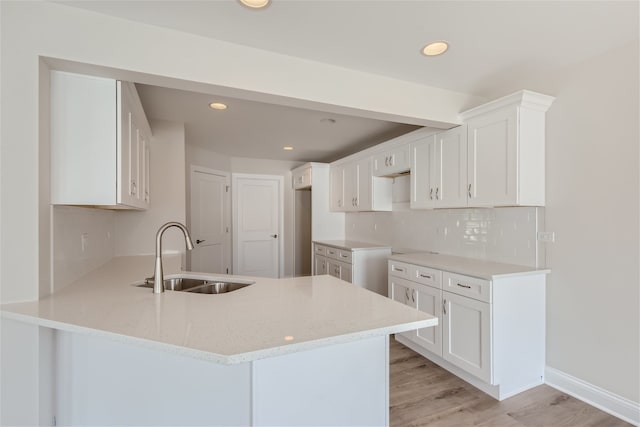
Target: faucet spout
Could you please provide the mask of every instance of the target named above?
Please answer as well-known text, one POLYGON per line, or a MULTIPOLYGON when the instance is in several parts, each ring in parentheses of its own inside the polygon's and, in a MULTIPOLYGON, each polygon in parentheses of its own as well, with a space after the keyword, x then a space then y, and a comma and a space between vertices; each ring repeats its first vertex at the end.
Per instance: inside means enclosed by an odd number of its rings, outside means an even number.
POLYGON ((160 227, 156 235, 155 261, 154 276, 154 282, 153 293, 160 293, 164 292, 164 280, 162 262, 162 238, 164 231, 171 227, 176 227, 181 230, 185 238, 186 246, 187 250, 192 250, 194 247, 191 237, 187 228, 182 224, 178 222, 168 222, 160 227))

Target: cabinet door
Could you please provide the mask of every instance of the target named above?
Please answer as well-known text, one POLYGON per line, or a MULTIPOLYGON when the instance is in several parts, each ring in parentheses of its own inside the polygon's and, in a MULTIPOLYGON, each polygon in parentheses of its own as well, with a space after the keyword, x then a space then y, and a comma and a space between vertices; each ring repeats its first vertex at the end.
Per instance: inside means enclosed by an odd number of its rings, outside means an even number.
POLYGON ((409 144, 405 144, 405 145, 386 151, 375 156, 372 160, 372 176, 383 176, 397 174, 409 170, 411 165, 410 158, 410 149, 409 144))
POLYGON ((340 263, 340 279, 350 283, 353 283, 353 274, 352 265, 350 264, 344 263, 340 263))
POLYGON ((517 108, 511 107, 498 110, 472 119, 468 121, 468 180, 469 206, 488 206, 515 205, 517 201, 517 124, 518 119, 517 108))
POLYGON ((339 279, 341 279, 341 268, 340 264, 336 261, 329 259, 327 259, 327 274, 331 275, 339 279))
POLYGON ((436 167, 435 186, 436 188, 434 196, 436 200, 436 206, 446 208, 467 206, 467 130, 466 126, 460 126, 446 132, 436 135, 436 150, 435 159, 436 167))
POLYGON ((488 383, 492 383, 491 336, 490 304, 447 292, 443 292, 443 315, 442 330, 443 340, 442 357, 453 364, 488 383))
MULTIPOLYGON (((395 277, 389 276, 389 297, 395 301, 399 302, 406 305, 413 306, 411 302, 411 286, 409 281, 395 277)), ((416 334, 415 330, 408 331, 398 334, 408 339, 413 341, 416 334)))
POLYGON ((420 285, 416 285, 411 294, 412 302, 418 310, 435 316, 440 319, 438 326, 418 329, 415 333, 414 341, 422 347, 439 356, 442 356, 442 330, 442 290, 431 287, 420 285))
POLYGON ((314 275, 323 275, 328 274, 327 271, 327 260, 324 256, 316 255, 315 254, 314 267, 314 275))
POLYGON ((311 183, 311 167, 307 167, 301 168, 294 170, 292 175, 293 183, 293 189, 301 189, 310 188, 312 184, 311 183))
POLYGON ((142 135, 138 119, 134 113, 133 104, 134 101, 129 86, 118 82, 118 86, 120 95, 120 117, 121 121, 119 138, 117 142, 118 160, 118 169, 119 179, 116 185, 117 189, 117 202, 132 207, 145 207, 144 196, 144 184, 141 183, 141 173, 143 172, 144 154, 142 151, 142 147, 144 136, 142 135))
POLYGON ((330 209, 333 211, 345 211, 344 200, 344 166, 331 166, 330 171, 330 209))
POLYGON ((144 201, 147 208, 150 203, 150 149, 148 137, 144 140, 144 156, 143 160, 144 178, 143 176, 144 182, 144 201))
POLYGON ((372 210, 372 186, 371 163, 370 158, 360 160, 356 163, 357 183, 355 206, 355 210, 360 211, 367 211, 372 210))
POLYGON ((435 203, 434 192, 435 194, 435 136, 431 136, 415 142, 411 146, 411 169, 410 192, 410 207, 413 209, 422 209, 434 207, 435 203))
POLYGON ((344 165, 343 179, 344 181, 344 211, 357 211, 357 204, 359 196, 359 180, 360 176, 358 163, 350 163, 344 165))

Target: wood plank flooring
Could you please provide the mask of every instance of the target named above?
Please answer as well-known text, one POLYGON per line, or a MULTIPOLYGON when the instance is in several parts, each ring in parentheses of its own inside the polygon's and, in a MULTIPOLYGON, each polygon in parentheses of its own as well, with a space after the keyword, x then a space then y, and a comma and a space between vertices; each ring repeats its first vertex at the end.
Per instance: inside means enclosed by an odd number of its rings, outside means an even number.
POLYGON ((390 426, 395 427, 405 426, 456 427, 474 426, 485 427, 596 427, 619 427, 631 425, 596 408, 548 386, 543 385, 499 402, 399 343, 390 336, 390 426))

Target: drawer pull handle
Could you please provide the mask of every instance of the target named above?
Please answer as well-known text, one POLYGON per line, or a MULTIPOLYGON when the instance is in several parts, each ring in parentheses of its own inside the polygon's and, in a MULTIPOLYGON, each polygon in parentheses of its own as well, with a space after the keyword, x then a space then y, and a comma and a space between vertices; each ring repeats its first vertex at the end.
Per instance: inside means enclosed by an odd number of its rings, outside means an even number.
POLYGON ((432 277, 429 275, 424 274, 420 273, 419 275, 422 279, 423 278, 431 279, 432 277))
POLYGON ((412 296, 412 302, 414 302, 415 304, 416 300, 416 291, 414 290, 413 289, 411 294, 412 296))
POLYGON ((343 258, 348 258, 348 255, 342 254, 339 255, 343 258))
POLYGON ((446 299, 443 299, 442 310, 443 308, 443 314, 446 315, 447 315, 446 304, 447 304, 446 299))
POLYGON ((472 287, 469 285, 465 285, 458 283, 457 282, 457 286, 469 289, 472 287))
POLYGON ((405 271, 404 268, 394 267, 394 271, 403 272, 405 271))
POLYGON ((409 301, 410 299, 409 293, 409 289, 407 288, 405 288, 405 301, 409 301))

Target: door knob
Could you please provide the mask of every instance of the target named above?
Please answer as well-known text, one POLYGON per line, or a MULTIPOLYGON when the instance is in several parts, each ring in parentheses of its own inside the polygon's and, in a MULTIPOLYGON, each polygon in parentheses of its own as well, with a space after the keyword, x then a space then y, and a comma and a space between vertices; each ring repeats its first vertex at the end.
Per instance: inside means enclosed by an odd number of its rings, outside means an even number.
POLYGON ((279 236, 276 234, 271 235, 272 238, 276 238, 279 236))
POLYGON ((205 241, 203 238, 203 240, 197 239, 196 242, 196 244, 199 244, 205 241))

